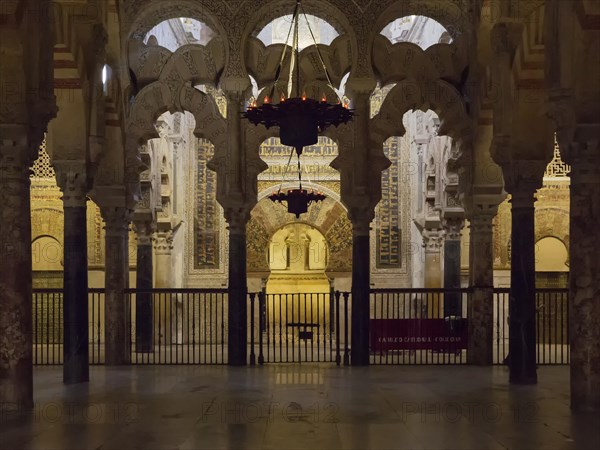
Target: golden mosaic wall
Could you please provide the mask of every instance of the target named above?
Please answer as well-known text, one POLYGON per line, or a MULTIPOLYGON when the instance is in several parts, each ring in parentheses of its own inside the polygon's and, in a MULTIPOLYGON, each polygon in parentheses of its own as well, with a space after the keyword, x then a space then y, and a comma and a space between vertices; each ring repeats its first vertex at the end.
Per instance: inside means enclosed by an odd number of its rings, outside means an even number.
MULTIPOLYGON (((326 238, 329 252, 329 261, 327 269, 330 272, 351 272, 352 228, 344 207, 329 195, 325 201, 310 205, 308 212, 297 219, 293 215, 288 213, 284 205, 272 203, 268 198, 261 199, 251 214, 251 219, 247 227, 248 248, 247 246, 248 272, 269 272, 268 251, 270 237, 279 229, 297 220, 311 225, 318 229, 326 238)), ((302 162, 302 178, 306 182, 314 183, 319 189, 328 191, 339 199, 340 188, 339 173, 329 165, 338 154, 337 144, 321 136, 317 145, 306 147, 301 158, 302 162)), ((259 175, 258 188, 259 196, 285 183, 297 183, 298 178, 295 154, 288 165, 292 148, 281 145, 279 139, 271 138, 261 146, 260 155, 270 167, 259 175)))
MULTIPOLYGON (((34 276, 34 287, 45 288, 55 288, 62 287, 62 279, 64 232, 64 218, 62 194, 56 183, 55 173, 51 165, 44 142, 40 148, 39 156, 32 167, 31 184, 32 257, 34 276)), ((104 223, 98 206, 91 201, 87 201, 87 214, 88 262, 90 270, 104 271, 104 223)), ((130 267, 135 267, 136 259, 136 243, 135 234, 131 231, 129 241, 130 250, 129 255, 130 267)), ((89 285, 98 285, 91 280, 89 285)))
MULTIPOLYGON (((569 187, 568 180, 560 183, 545 184, 543 188, 538 191, 535 206, 535 238, 536 242, 546 237, 556 237, 569 249, 569 187)), ((510 269, 511 210, 510 198, 507 198, 499 207, 498 213, 494 221, 494 241, 495 269, 510 269)))
MULTIPOLYGON (((328 197, 325 201, 310 205, 308 212, 298 221, 312 225, 324 235, 327 241, 329 260, 327 270, 331 272, 351 272, 352 248, 352 227, 345 210, 339 203, 328 197)), ((292 214, 287 213, 285 206, 273 203, 267 197, 259 202, 252 212, 247 228, 247 272, 269 272, 268 256, 269 240, 276 231, 284 226, 297 220, 292 214)))

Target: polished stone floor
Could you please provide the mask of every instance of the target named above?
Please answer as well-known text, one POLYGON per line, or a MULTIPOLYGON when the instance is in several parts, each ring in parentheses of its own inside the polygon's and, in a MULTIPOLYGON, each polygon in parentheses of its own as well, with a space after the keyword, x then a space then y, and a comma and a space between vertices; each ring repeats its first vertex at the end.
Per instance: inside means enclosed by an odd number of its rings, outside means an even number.
POLYGON ((230 368, 222 366, 158 366, 113 368, 93 367, 89 384, 66 387, 61 383, 62 369, 58 367, 35 368, 35 410, 22 418, 5 412, 0 417, 0 449, 6 449, 312 449, 568 449, 579 450, 600 448, 600 415, 571 415, 568 404, 568 366, 540 367, 538 386, 508 387, 505 367, 442 366, 345 368, 328 365, 295 364, 245 368, 230 368))

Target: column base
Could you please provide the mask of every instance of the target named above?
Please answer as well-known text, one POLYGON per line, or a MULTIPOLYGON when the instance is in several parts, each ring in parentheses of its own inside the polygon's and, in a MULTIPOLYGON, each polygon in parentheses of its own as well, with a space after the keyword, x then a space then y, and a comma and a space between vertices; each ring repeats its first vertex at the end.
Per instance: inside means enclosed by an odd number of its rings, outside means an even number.
POLYGON ((85 355, 84 357, 71 357, 70 361, 63 364, 63 383, 67 385, 89 382, 89 356, 85 355))
POLYGON ((467 358, 468 364, 479 366, 491 366, 493 363, 493 287, 473 287, 473 291, 469 299, 469 337, 467 358))
POLYGON ((537 375, 535 376, 520 377, 510 376, 509 379, 510 384, 519 385, 533 385, 537 384, 537 375))

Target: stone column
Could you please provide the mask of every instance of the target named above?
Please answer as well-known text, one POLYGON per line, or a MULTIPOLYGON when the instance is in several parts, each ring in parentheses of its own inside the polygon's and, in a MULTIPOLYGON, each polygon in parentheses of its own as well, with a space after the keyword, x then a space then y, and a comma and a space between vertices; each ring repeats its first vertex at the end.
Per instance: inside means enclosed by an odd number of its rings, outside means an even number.
POLYGON ((600 148, 598 144, 600 136, 600 126, 578 126, 575 137, 579 142, 570 143, 565 159, 571 164, 570 209, 570 251, 569 255, 570 267, 569 300, 570 357, 571 408, 576 411, 600 412, 600 241, 598 233, 598 224, 600 224, 600 148))
POLYGON ((130 316, 130 306, 124 290, 128 287, 129 272, 128 249, 128 239, 130 212, 126 207, 106 207, 101 210, 105 223, 105 354, 106 365, 122 365, 130 363, 130 316))
MULTIPOLYGON (((460 289, 461 285, 461 231, 464 225, 464 220, 459 217, 445 218, 444 258, 444 288, 449 289, 460 289)), ((454 316, 462 316, 462 304, 460 292, 450 292, 444 294, 444 304, 443 317, 454 316)))
POLYGON ((134 226, 137 236, 136 288, 137 291, 135 304, 136 308, 135 316, 136 344, 135 346, 136 352, 151 352, 153 349, 153 316, 152 295, 151 291, 153 287, 153 260, 152 237, 155 228, 154 221, 150 220, 139 220, 134 222, 134 226))
POLYGON ((156 260, 155 271, 155 288, 172 288, 172 262, 171 257, 173 246, 173 232, 169 230, 170 231, 159 231, 154 234, 154 247, 156 260))
POLYGON ((497 205, 479 204, 475 203, 474 211, 470 214, 469 273, 469 281, 472 292, 468 307, 469 338, 468 347, 468 364, 487 366, 493 364, 493 298, 494 280, 493 263, 494 259, 493 248, 493 220, 497 212, 497 205))
POLYGON ((351 213, 351 219, 353 226, 352 278, 351 337, 351 366, 368 366, 370 361, 369 348, 370 300, 370 224, 373 217, 363 214, 351 213))
POLYGON ((535 211, 534 206, 536 189, 541 187, 543 174, 546 164, 540 161, 514 161, 510 167, 504 167, 507 192, 511 193, 511 287, 509 303, 509 356, 510 382, 516 384, 537 384, 536 361, 536 297, 535 274, 535 211))
MULTIPOLYGON (((424 288, 440 289, 442 286, 441 251, 443 237, 442 236, 443 231, 438 229, 426 229, 422 231, 425 250, 424 281, 424 288)), ((427 318, 441 318, 443 313, 438 295, 433 295, 424 297, 429 300, 427 304, 422 306, 427 306, 427 318)))
POLYGON ((79 168, 57 161, 55 165, 57 169, 57 179, 63 193, 64 219, 64 278, 63 291, 64 337, 63 353, 64 357, 63 370, 63 383, 70 384, 89 381, 88 273, 87 242, 87 180, 85 162, 81 163, 79 168))
POLYGON ((29 167, 32 162, 27 134, 25 127, 1 125, 0 131, 0 307, 0 404, 4 408, 19 410, 33 408, 32 339, 32 278, 30 188, 29 167))
POLYGON ((228 211, 226 217, 229 227, 229 242, 228 307, 228 349, 229 365, 238 366, 243 366, 247 364, 247 305, 246 240, 246 225, 249 218, 249 213, 236 211, 228 211))
POLYGON ((338 138, 340 149, 340 156, 331 164, 340 171, 341 199, 348 210, 348 215, 353 227, 351 310, 350 362, 354 366, 367 366, 370 362, 369 342, 370 306, 370 225, 375 215, 375 208, 381 199, 381 172, 388 167, 389 162, 383 151, 383 142, 372 139, 369 120, 370 114, 370 96, 376 86, 375 80, 367 78, 351 77, 346 86, 346 93, 351 100, 355 110, 355 119, 343 128, 338 138))
MULTIPOLYGON (((154 234, 155 277, 154 284, 156 288, 163 289, 169 289, 173 287, 172 272, 172 266, 173 232, 170 230, 162 230, 154 234)), ((174 311, 176 305, 168 295, 159 295, 154 301, 153 309, 155 318, 154 323, 154 337, 155 343, 168 344, 176 342, 177 330, 177 325, 174 320, 176 315, 174 311)))

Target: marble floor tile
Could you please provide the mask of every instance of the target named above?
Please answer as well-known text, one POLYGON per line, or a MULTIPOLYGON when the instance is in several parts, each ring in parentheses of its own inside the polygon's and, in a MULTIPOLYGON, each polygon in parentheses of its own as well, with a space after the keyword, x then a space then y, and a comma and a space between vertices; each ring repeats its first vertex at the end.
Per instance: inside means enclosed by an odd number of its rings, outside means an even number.
POLYGON ((195 366, 91 367, 89 384, 63 386, 61 367, 35 368, 35 409, 21 416, 0 414, 0 449, 145 449, 301 449, 313 450, 328 449, 464 449, 583 450, 600 448, 600 420, 598 415, 572 415, 569 408, 569 367, 540 367, 536 386, 508 386, 508 372, 503 367, 411 366, 354 368, 324 364, 298 364, 243 368, 230 368, 226 366, 195 366))

